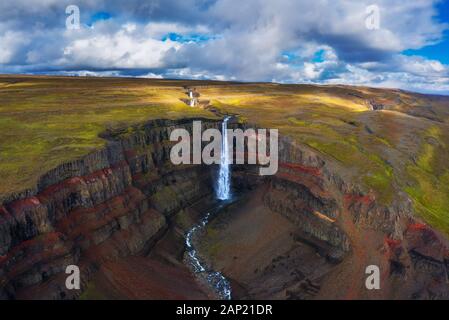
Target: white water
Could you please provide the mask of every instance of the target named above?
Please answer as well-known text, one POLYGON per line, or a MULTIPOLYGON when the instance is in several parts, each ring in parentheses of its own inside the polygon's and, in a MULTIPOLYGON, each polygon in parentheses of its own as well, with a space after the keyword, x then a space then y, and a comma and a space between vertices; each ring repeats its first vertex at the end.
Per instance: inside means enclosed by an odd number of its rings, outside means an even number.
POLYGON ((218 182, 217 191, 217 198, 220 200, 229 200, 231 196, 230 193, 230 172, 229 153, 229 149, 227 131, 227 124, 230 117, 225 117, 222 123, 222 144, 220 162, 219 174, 217 184, 218 182))
POLYGON ((186 236, 186 246, 188 258, 193 268, 194 272, 205 279, 210 285, 221 299, 230 300, 231 298, 231 287, 229 281, 219 272, 212 270, 208 269, 203 263, 198 256, 197 250, 194 248, 192 239, 196 234, 198 232, 206 226, 209 221, 210 213, 206 213, 208 214, 203 218, 199 224, 190 229, 186 236))
MULTIPOLYGON (((192 267, 194 272, 201 277, 204 277, 221 299, 230 300, 231 298, 231 287, 230 283, 220 272, 209 269, 200 259, 192 241, 193 237, 199 232, 209 223, 210 213, 207 213, 205 217, 201 220, 199 224, 193 227, 187 232, 185 241, 188 260, 192 267)), ((228 200, 231 198, 230 189, 230 176, 229 149, 227 141, 227 123, 230 117, 226 117, 222 124, 222 147, 219 174, 217 182, 217 188, 216 195, 219 200, 228 200)))

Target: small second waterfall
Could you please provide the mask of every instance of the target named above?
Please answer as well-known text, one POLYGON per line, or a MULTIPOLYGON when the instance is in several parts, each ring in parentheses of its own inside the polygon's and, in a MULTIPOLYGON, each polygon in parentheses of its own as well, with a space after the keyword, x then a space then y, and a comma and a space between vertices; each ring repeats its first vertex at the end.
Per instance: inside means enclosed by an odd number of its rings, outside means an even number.
POLYGON ((221 152, 219 173, 217 183, 217 198, 220 200, 229 200, 231 196, 230 193, 230 169, 229 152, 229 148, 227 130, 227 124, 230 118, 231 117, 225 117, 222 123, 222 145, 221 152))

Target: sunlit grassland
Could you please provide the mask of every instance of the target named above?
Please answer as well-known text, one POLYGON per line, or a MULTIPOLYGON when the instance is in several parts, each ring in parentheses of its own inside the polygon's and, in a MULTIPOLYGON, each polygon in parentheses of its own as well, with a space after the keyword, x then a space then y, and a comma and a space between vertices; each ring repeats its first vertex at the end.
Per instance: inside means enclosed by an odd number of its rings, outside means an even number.
POLYGON ((201 109, 189 107, 179 100, 186 97, 181 82, 177 83, 148 84, 144 80, 112 79, 26 78, 12 83, 9 78, 0 78, 0 182, 0 194, 20 191, 35 185, 38 177, 61 163, 81 157, 104 146, 107 142, 98 135, 108 128, 123 127, 157 118, 173 119, 202 116, 213 117, 211 113, 201 109))
MULTIPOLYGON (((375 191, 382 202, 389 203, 393 195, 393 169, 375 153, 371 153, 370 146, 359 139, 367 135, 362 125, 358 120, 358 114, 365 112, 370 112, 368 106, 362 101, 337 96, 333 97, 319 87, 311 87, 307 93, 297 92, 289 88, 285 90, 276 86, 276 91, 270 92, 271 87, 262 94, 255 92, 251 95, 245 93, 239 95, 238 89, 220 90, 215 88, 206 90, 204 94, 213 101, 213 105, 231 113, 237 113, 245 119, 254 119, 254 115, 257 115, 257 123, 264 127, 279 129, 281 133, 290 136, 340 163, 350 169, 352 179, 365 186, 367 191, 375 191)), ((383 140, 379 136, 378 141, 371 137, 370 144, 382 144, 385 148, 383 140)))
POLYGON ((108 142, 98 136, 109 128, 124 128, 156 118, 174 119, 194 117, 217 118, 212 112, 198 108, 190 108, 180 100, 186 98, 184 85, 195 86, 204 100, 209 100, 212 107, 224 113, 238 114, 240 120, 265 128, 278 128, 281 134, 290 136, 296 141, 317 151, 330 163, 335 164, 339 174, 348 181, 375 195, 379 202, 389 206, 400 191, 406 192, 413 201, 417 212, 429 223, 449 234, 449 173, 447 164, 449 159, 449 99, 413 94, 396 90, 375 89, 363 87, 265 84, 261 83, 243 84, 165 80, 28 77, 0 77, 0 195, 18 191, 34 186, 39 176, 61 163, 79 158, 102 147, 108 142), (369 101, 384 105, 389 110, 373 111, 369 109, 369 101))
MULTIPOLYGON (((318 151, 325 156, 341 164, 346 170, 340 174, 351 176, 351 180, 364 187, 366 192, 373 192, 379 202, 389 205, 399 190, 405 190, 413 199, 417 210, 425 221, 449 233, 449 171, 441 169, 438 175, 432 170, 439 167, 446 168, 449 154, 440 148, 445 145, 442 141, 443 137, 435 127, 442 127, 446 138, 449 134, 446 123, 436 125, 423 117, 412 117, 402 113, 393 111, 372 111, 368 108, 367 99, 374 99, 390 105, 392 110, 403 111, 413 110, 413 105, 427 105, 431 104, 421 96, 416 97, 406 93, 361 89, 353 95, 342 89, 309 86, 306 93, 303 89, 265 85, 265 87, 242 90, 237 87, 229 88, 211 88, 202 93, 212 100, 214 105, 227 112, 239 114, 243 118, 252 121, 257 117, 257 124, 269 128, 278 128, 282 134, 289 135, 298 141, 318 151), (440 145, 438 152, 425 139, 430 134, 440 145), (428 132, 423 128, 430 128, 428 132)), ((447 113, 442 102, 437 101, 433 112, 442 110, 441 120, 447 122, 447 113)))
POLYGON ((443 135, 442 128, 436 126, 432 126, 425 132, 423 145, 421 147, 421 152, 416 164, 407 166, 408 173, 413 180, 413 184, 406 187, 406 191, 412 198, 418 212, 431 224, 448 233, 449 233, 449 170, 448 166, 449 150, 449 139, 447 135, 443 135))

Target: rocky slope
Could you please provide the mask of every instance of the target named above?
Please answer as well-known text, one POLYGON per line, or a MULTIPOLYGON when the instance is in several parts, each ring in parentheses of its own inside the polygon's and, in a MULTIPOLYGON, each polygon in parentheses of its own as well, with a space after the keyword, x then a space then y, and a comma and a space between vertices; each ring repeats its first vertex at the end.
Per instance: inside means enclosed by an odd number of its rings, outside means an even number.
POLYGON ((449 299, 448 270, 449 247, 446 237, 416 217, 411 200, 402 193, 396 194, 392 203, 387 206, 378 201, 374 193, 364 191, 344 175, 345 169, 339 163, 325 158, 313 149, 297 143, 289 137, 281 137, 279 149, 279 170, 275 176, 255 179, 254 172, 249 166, 234 167, 234 186, 240 190, 255 190, 211 224, 197 245, 201 248, 203 259, 230 279, 236 289, 233 297, 260 299, 272 298, 287 299, 333 298, 339 299, 449 299), (367 278, 366 268, 371 265, 379 266, 381 289, 369 291, 364 284, 367 278), (290 221, 286 223, 278 214, 290 221), (315 258, 311 251, 323 259, 315 258))
MULTIPOLYGON (((34 190, 8 196, 0 208, 0 298, 36 298, 65 299, 79 297, 99 269, 111 279, 105 286, 113 290, 123 289, 123 283, 114 277, 114 273, 127 273, 143 264, 162 271, 158 262, 137 260, 162 237, 169 238, 158 250, 182 252, 182 242, 171 240, 166 231, 173 230, 173 220, 183 214, 183 210, 199 200, 208 197, 213 191, 213 168, 199 165, 173 166, 169 160, 170 149, 169 134, 172 129, 182 127, 191 130, 192 119, 179 121, 161 120, 148 122, 144 125, 104 133, 103 137, 109 141, 108 146, 79 160, 62 165, 44 175, 34 190), (66 290, 64 269, 71 264, 79 265, 82 277, 82 291, 66 290), (134 255, 135 263, 127 265, 122 258, 134 255)), ((263 178, 255 176, 253 167, 235 166, 233 178, 234 187, 243 192, 264 186, 260 202, 255 206, 270 216, 271 212, 282 215, 289 223, 282 222, 301 247, 296 253, 278 257, 264 257, 260 262, 269 261, 257 281, 274 284, 281 271, 291 275, 285 279, 285 287, 262 297, 259 292, 267 292, 257 285, 242 288, 240 297, 289 298, 448 298, 449 287, 447 283, 449 260, 448 244, 443 236, 414 217, 411 203, 406 196, 398 194, 390 206, 380 205, 374 194, 364 192, 343 175, 344 170, 338 162, 329 161, 310 148, 296 143, 287 136, 280 139, 280 168, 275 176, 263 178), (379 265, 381 272, 381 290, 370 291, 365 288, 365 268, 371 264, 379 265), (300 277, 293 274, 299 263, 303 266, 300 277), (321 271, 312 278, 314 269, 321 271), (322 258, 313 258, 313 251, 322 258)), ((204 120, 206 127, 219 127, 219 121, 204 120)), ((234 243, 245 243, 245 239, 240 239, 245 233, 240 232, 235 235, 234 243)), ((197 287, 191 297, 205 297, 197 287)), ((190 297, 169 293, 165 297, 190 297)), ((243 256, 251 254, 242 248, 239 253, 243 256)), ((173 270, 171 274, 185 274, 185 271, 173 270)), ((232 275, 237 288, 242 284, 232 275)), ((154 288, 154 284, 148 283, 144 289, 154 288)), ((277 219, 267 218, 271 225, 277 219)), ((225 263, 239 265, 231 260, 225 263)))
POLYGON ((317 298, 400 298, 405 299, 422 298, 426 299, 449 298, 448 274, 447 263, 449 256, 447 239, 414 216, 410 200, 398 194, 390 206, 380 205, 373 194, 364 193, 349 181, 345 181, 339 173, 344 171, 338 165, 322 158, 315 152, 306 147, 298 145, 289 139, 284 137, 281 141, 280 153, 281 159, 280 169, 275 178, 271 179, 269 192, 264 195, 264 205, 288 218, 306 234, 329 245, 334 249, 327 252, 325 257, 342 262, 324 277, 321 282, 322 289, 317 294, 317 298), (372 291, 365 288, 365 268, 369 265, 376 265, 380 267, 381 275, 381 289, 372 291))
MULTIPOLYGON (((42 177, 35 190, 9 196, 0 209, 0 298, 23 298, 56 299, 77 297, 83 291, 65 289, 66 266, 73 264, 80 266, 83 290, 93 274, 105 263, 142 252, 165 232, 173 215, 196 200, 212 193, 210 168, 198 166, 173 166, 169 160, 170 148, 169 134, 173 128, 183 127, 191 131, 192 120, 177 121, 159 120, 135 128, 129 134, 129 128, 103 134, 109 141, 108 147, 76 161, 59 166, 42 177)), ((206 122, 206 126, 218 126, 213 122, 206 122)))

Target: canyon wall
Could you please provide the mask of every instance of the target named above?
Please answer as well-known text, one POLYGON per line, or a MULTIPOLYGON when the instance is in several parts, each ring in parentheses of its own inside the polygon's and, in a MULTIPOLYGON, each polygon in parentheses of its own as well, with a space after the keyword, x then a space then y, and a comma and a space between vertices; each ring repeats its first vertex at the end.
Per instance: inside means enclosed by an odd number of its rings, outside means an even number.
MULTIPOLYGON (((42 177, 34 189, 18 194, 3 196, 0 211, 0 299, 62 299, 77 298, 82 291, 65 289, 65 266, 74 264, 80 267, 82 278, 82 289, 103 263, 147 251, 170 226, 170 221, 175 214, 213 192, 214 167, 198 165, 172 165, 169 159, 171 143, 168 137, 174 128, 184 128, 192 132, 192 118, 178 121, 166 120, 150 121, 144 125, 104 133, 103 137, 109 141, 107 147, 78 160, 59 166, 42 177)), ((305 236, 304 241, 320 243, 327 245, 326 257, 337 264, 331 278, 323 279, 322 288, 317 297, 328 298, 448 298, 449 247, 444 237, 414 217, 411 202, 400 193, 389 206, 381 205, 374 195, 352 183, 344 174, 345 169, 309 148, 298 144, 288 137, 280 137, 279 170, 275 176, 258 177, 254 167, 236 166, 233 175, 233 186, 244 190, 264 181, 270 185, 263 199, 263 205, 291 220, 305 236), (365 267, 370 264, 380 265, 382 273, 382 290, 375 294, 367 293, 364 287, 365 267), (334 282, 350 284, 339 286, 334 282)), ((203 119, 203 129, 210 127, 220 129, 220 122, 203 119)), ((234 122, 230 127, 239 126, 234 122)))
POLYGON ((275 177, 270 178, 270 189, 264 197, 265 205, 273 210, 282 214, 298 226, 300 230, 314 241, 318 240, 330 246, 331 250, 327 254, 332 261, 346 261, 323 281, 328 283, 316 297, 320 298, 358 298, 445 299, 449 298, 448 274, 448 260, 449 254, 447 237, 425 224, 413 214, 412 202, 402 193, 398 192, 390 205, 382 205, 370 191, 363 190, 344 175, 346 169, 339 167, 337 162, 326 159, 314 150, 296 143, 288 137, 281 137, 280 142, 280 161, 279 170, 275 177), (382 288, 376 292, 368 291, 365 286, 365 268, 369 265, 376 265, 380 267, 382 288))
MULTIPOLYGON (((175 128, 184 128, 191 132, 192 120, 175 121, 157 120, 138 127, 103 133, 108 141, 108 146, 79 160, 64 164, 49 172, 40 179, 35 189, 5 197, 0 210, 0 298, 63 299, 78 297, 82 290, 66 290, 66 266, 73 264, 79 266, 81 273, 81 286, 83 290, 89 279, 102 263, 144 251, 168 228, 172 215, 199 199, 210 194, 213 190, 210 167, 198 165, 184 166, 173 166, 170 161, 170 148, 173 143, 169 141, 170 132, 175 128)), ((203 119, 203 127, 219 127, 219 123, 203 119)))

